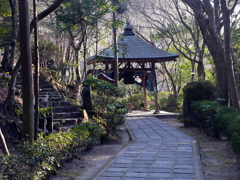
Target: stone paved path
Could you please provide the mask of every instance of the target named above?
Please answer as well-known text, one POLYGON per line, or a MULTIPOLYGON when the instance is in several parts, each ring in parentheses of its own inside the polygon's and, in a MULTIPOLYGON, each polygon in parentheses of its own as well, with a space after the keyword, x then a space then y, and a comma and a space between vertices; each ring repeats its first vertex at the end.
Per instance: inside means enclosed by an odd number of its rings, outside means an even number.
POLYGON ((133 137, 134 141, 116 157, 113 161, 93 179, 104 180, 203 180, 203 175, 200 160, 198 149, 195 140, 178 130, 164 123, 156 117, 127 117, 127 124, 133 137))

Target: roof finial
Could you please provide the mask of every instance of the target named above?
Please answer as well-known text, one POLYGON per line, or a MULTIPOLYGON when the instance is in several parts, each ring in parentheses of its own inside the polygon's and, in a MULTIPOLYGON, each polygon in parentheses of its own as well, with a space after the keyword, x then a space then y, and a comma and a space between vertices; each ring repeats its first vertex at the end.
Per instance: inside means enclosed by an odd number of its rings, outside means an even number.
POLYGON ((123 34, 127 36, 134 36, 135 34, 133 31, 132 26, 131 28, 130 22, 128 19, 126 23, 127 23, 127 25, 124 30, 124 33, 123 34))

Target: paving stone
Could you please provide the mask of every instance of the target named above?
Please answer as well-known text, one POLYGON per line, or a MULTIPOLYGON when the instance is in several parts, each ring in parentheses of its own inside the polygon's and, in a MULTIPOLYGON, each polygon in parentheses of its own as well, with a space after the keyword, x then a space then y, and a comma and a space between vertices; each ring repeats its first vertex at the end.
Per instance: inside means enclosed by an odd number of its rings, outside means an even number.
POLYGON ((107 171, 103 173, 102 176, 103 177, 122 177, 124 174, 124 172, 109 172, 107 171))
POLYGON ((134 164, 152 164, 154 162, 151 160, 143 160, 139 159, 135 161, 134 164))
POLYGON ((155 156, 143 156, 141 155, 137 157, 137 160, 149 160, 153 161, 155 158, 155 156))
POLYGON ((177 169, 177 168, 180 169, 194 169, 193 165, 175 165, 174 168, 177 169))
POLYGON ((193 165, 194 164, 193 160, 188 160, 190 161, 186 160, 176 160, 175 163, 177 165, 183 164, 186 165, 193 165))
POLYGON ((143 173, 133 172, 127 172, 125 176, 126 177, 132 177, 136 178, 134 177, 139 178, 146 178, 147 177, 147 173, 143 173))
POLYGON ((153 173, 169 173, 170 174, 172 170, 172 168, 157 168, 153 167, 150 172, 153 173))
POLYGON ((133 167, 129 169, 128 172, 140 172, 145 173, 149 172, 150 168, 140 168, 142 167, 139 168, 133 167))
POLYGON ((111 167, 112 168, 108 168, 107 171, 108 172, 127 172, 125 171, 129 168, 125 167, 127 168, 123 168, 111 167))
POLYGON ((187 180, 188 179, 194 179, 194 174, 181 174, 177 173, 176 175, 174 172, 173 177, 174 178, 183 178, 187 180))
POLYGON ((132 165, 129 163, 124 164, 126 163, 115 163, 111 165, 111 167, 120 168, 130 167, 132 165))
POLYGON ((141 164, 135 163, 137 164, 133 164, 132 167, 138 168, 142 167, 149 168, 153 165, 151 164, 153 163, 141 164))
POLYGON ((137 138, 111 166, 106 171, 99 180, 109 180, 109 178, 113 178, 111 180, 117 179, 121 177, 121 180, 193 180, 195 175, 194 174, 193 148, 192 141, 193 139, 179 131, 158 120, 157 118, 153 117, 127 117, 127 123, 131 130, 137 138))
POLYGON ((155 177, 149 177, 145 179, 148 180, 172 180, 170 178, 166 178, 162 177, 163 178, 155 177))
POLYGON ((173 165, 173 161, 155 161, 154 164, 159 165, 173 165))
POLYGON ((134 160, 123 159, 119 159, 115 161, 117 162, 115 163, 121 163, 126 164, 134 162, 132 161, 134 160))
POLYGON ((169 173, 150 173, 148 177, 149 179, 150 177, 163 178, 163 177, 166 178, 170 178, 171 174, 169 173))
POLYGON ((194 169, 174 169, 173 173, 174 172, 176 174, 180 173, 181 175, 181 173, 184 174, 189 174, 187 173, 192 174, 194 173, 194 169))
POLYGON ((120 180, 122 178, 120 177, 101 177, 97 180, 120 180))
POLYGON ((135 178, 125 177, 127 178, 123 178, 123 180, 145 180, 145 178, 139 178, 133 177, 135 178))

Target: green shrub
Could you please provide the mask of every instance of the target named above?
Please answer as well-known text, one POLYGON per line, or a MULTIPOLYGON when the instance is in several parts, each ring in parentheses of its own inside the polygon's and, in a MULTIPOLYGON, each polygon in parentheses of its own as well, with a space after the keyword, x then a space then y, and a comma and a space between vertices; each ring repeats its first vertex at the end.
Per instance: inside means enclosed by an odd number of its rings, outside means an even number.
POLYGON ((101 135, 101 131, 100 126, 93 122, 88 122, 81 125, 77 126, 76 126, 72 129, 77 135, 78 136, 83 136, 83 133, 85 133, 84 136, 86 137, 84 143, 83 141, 85 148, 86 146, 86 150, 90 150, 94 148, 95 145, 99 143, 101 135))
POLYGON ((158 101, 160 108, 160 109, 165 110, 167 109, 167 105, 169 100, 168 101, 168 97, 173 93, 166 91, 160 91, 162 92, 158 92, 158 101))
POLYGON ((0 179, 7 180, 11 179, 26 180, 34 179, 35 180, 39 180, 47 178, 51 174, 55 173, 56 168, 60 167, 63 161, 68 161, 77 156, 83 148, 89 149, 93 147, 99 141, 100 137, 100 133, 99 128, 96 124, 92 123, 86 123, 73 128, 73 130, 69 132, 59 132, 45 137, 43 133, 39 134, 38 139, 32 143, 25 142, 20 146, 19 150, 19 154, 8 156, 2 156, 0 163, 0 179))
POLYGON ((83 82, 83 85, 90 85, 92 89, 92 99, 94 108, 98 111, 98 115, 97 120, 101 122, 106 131, 107 135, 113 134, 116 135, 116 129, 117 131, 119 125, 123 124, 125 122, 125 118, 124 116, 127 112, 126 105, 126 101, 120 99, 124 97, 125 91, 105 81, 97 79, 89 78, 83 82))
POLYGON ((206 101, 200 101, 192 104, 192 109, 193 117, 196 118, 199 123, 199 127, 203 128, 207 135, 217 137, 223 136, 227 137, 230 141, 235 152, 239 155, 240 153, 240 113, 237 111, 229 107, 223 106, 217 103, 218 102, 206 101))
POLYGON ((127 102, 132 104, 133 109, 136 110, 140 109, 140 107, 143 102, 143 94, 134 94, 130 96, 129 96, 127 100, 127 102))
POLYGON ((203 128, 203 130, 208 134, 206 135, 218 136, 218 132, 216 135, 215 117, 219 109, 219 105, 220 106, 217 102, 207 101, 197 101, 199 102, 195 102, 191 105, 193 117, 197 120, 195 121, 197 126, 203 128))

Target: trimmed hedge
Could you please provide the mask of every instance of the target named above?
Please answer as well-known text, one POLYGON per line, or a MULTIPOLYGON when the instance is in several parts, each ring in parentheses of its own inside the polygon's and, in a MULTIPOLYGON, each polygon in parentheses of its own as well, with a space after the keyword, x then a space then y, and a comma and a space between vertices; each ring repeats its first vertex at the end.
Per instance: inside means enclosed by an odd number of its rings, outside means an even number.
POLYGON ((48 136, 44 136, 44 134, 39 134, 38 139, 31 144, 31 143, 26 142, 20 146, 19 150, 19 154, 7 156, 2 156, 0 163, 0 179, 5 180, 13 179, 24 180, 31 180, 29 179, 39 180, 44 179, 50 175, 55 173, 57 168, 59 168, 64 161, 69 161, 73 158, 77 156, 78 157, 80 152, 83 148, 92 149, 100 140, 100 134, 101 134, 99 126, 93 122, 89 122, 75 127, 69 132, 60 132, 52 134, 48 136))
POLYGON ((191 105, 192 109, 193 117, 198 123, 198 127, 201 127, 206 133, 209 136, 218 137, 216 138, 222 137, 226 137, 229 139, 236 154, 240 155, 240 112, 233 109, 229 107, 223 106, 216 102, 210 101, 199 101, 197 102, 196 102, 191 105))

